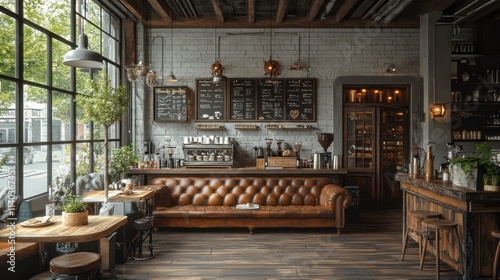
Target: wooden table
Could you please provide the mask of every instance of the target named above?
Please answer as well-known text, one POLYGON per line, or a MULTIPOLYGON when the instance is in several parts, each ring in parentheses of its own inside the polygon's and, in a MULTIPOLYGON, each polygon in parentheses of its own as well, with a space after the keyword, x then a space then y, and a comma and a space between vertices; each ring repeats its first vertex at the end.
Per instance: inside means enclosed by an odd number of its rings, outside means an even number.
MULTIPOLYGON (((146 215, 152 214, 152 208, 155 191, 146 186, 144 187, 134 189, 132 194, 121 194, 121 191, 117 190, 108 190, 108 202, 138 202, 143 203, 142 206, 143 210, 145 210, 146 215)), ((105 201, 105 195, 103 190, 96 191, 89 191, 84 193, 83 197, 83 201, 89 203, 101 203, 105 201)))
MULTIPOLYGON (((127 216, 96 216, 90 215, 88 219, 88 225, 80 226, 68 226, 62 225, 62 216, 55 216, 50 220, 54 223, 43 227, 24 227, 19 224, 15 224, 15 231, 12 233, 10 228, 0 229, 0 241, 8 242, 10 240, 14 240, 17 242, 35 242, 42 243, 72 242, 79 243, 105 239, 119 229, 122 228, 122 234, 126 234, 123 227, 127 222, 127 216)), ((104 255, 105 248, 99 247, 99 254, 104 255)), ((100 262, 105 262, 104 257, 100 262)))

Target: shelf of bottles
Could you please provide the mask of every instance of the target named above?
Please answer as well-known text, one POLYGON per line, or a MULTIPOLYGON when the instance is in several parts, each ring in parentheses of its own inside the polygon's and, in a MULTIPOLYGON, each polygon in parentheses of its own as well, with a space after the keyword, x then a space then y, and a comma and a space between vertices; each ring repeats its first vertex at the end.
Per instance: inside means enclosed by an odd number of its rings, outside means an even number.
POLYGON ((346 131, 347 163, 347 167, 358 168, 373 168, 374 154, 374 109, 367 110, 352 108, 346 108, 346 114, 347 114, 345 126, 346 131))
POLYGON ((393 110, 385 109, 382 113, 381 138, 382 144, 382 164, 387 167, 404 166, 405 162, 404 154, 405 148, 404 142, 405 128, 404 124, 405 122, 405 110, 393 110))
POLYGON ((483 84, 479 85, 470 84, 466 85, 461 84, 459 90, 451 92, 452 108, 452 139, 458 141, 473 141, 496 140, 500 140, 500 94, 497 93, 500 89, 499 85, 495 86, 491 84, 487 86, 483 84))

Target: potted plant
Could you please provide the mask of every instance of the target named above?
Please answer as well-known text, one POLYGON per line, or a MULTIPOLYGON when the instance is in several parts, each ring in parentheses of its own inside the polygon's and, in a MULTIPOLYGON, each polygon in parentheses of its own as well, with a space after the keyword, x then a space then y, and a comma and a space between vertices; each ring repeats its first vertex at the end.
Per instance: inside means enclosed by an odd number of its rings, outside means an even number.
POLYGON ((483 176, 484 186, 484 190, 489 191, 500 191, 500 186, 498 185, 500 177, 498 174, 486 174, 483 176))
POLYGON ((83 109, 84 115, 83 120, 88 120, 102 124, 105 133, 104 142, 104 180, 105 202, 108 202, 109 170, 109 153, 108 149, 109 129, 110 126, 122 120, 123 115, 128 109, 130 99, 127 90, 126 86, 111 87, 111 81, 104 71, 94 79, 90 81, 90 85, 91 91, 90 95, 79 95, 75 98, 75 102, 83 109))
POLYGON ((112 156, 110 160, 110 173, 116 182, 120 179, 119 177, 124 175, 130 170, 131 166, 134 166, 139 161, 139 157, 135 152, 135 147, 132 143, 129 145, 123 146, 118 149, 112 150, 112 156))
POLYGON ((88 224, 88 212, 86 208, 86 203, 83 201, 81 196, 73 195, 68 197, 62 205, 61 208, 63 210, 62 215, 62 224, 69 226, 77 226, 84 225, 88 224))
POLYGON ((488 142, 484 142, 475 146, 475 150, 473 154, 452 159, 451 164, 452 177, 454 186, 466 187, 472 189, 481 189, 484 184, 482 174, 493 174, 497 168, 494 162, 491 161, 492 150, 488 142))

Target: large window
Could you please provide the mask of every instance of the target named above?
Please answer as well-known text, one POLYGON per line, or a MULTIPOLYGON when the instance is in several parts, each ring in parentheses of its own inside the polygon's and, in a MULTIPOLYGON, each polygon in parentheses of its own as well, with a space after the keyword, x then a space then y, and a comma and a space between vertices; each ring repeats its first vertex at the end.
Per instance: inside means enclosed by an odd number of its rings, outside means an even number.
MULTIPOLYGON (((87 173, 102 170, 103 128, 90 122, 84 122, 80 120, 82 112, 73 101, 76 95, 83 93, 88 81, 100 71, 108 71, 114 85, 121 85, 121 47, 122 21, 118 14, 112 12, 115 7, 106 7, 98 0, 0 0, 0 91, 0 190, 9 186, 9 175, 16 174, 15 186, 18 193, 27 198, 45 193, 53 178, 62 172, 69 173, 70 181, 74 181, 77 176, 87 173), (89 38, 89 48, 102 54, 106 66, 102 69, 74 69, 62 63, 64 54, 77 46, 78 36, 83 31, 89 38)), ((110 128, 110 147, 119 147, 120 127, 118 123, 110 128)))

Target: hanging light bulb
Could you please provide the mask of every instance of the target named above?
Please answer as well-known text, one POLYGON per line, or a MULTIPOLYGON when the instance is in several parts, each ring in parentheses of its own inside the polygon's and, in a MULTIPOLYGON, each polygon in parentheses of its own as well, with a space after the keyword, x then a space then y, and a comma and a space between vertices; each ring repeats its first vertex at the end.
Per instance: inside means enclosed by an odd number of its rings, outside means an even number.
POLYGON ((153 87, 157 85, 158 84, 158 80, 156 72, 152 69, 149 69, 148 73, 146 75, 146 83, 149 87, 153 87))
POLYGON ((177 82, 177 79, 173 72, 173 70, 171 70, 169 77, 167 81, 170 82, 177 82))
POLYGON ((217 83, 222 81, 226 81, 227 79, 223 74, 224 67, 222 66, 220 56, 220 36, 217 41, 217 57, 215 61, 211 66, 212 82, 213 83, 217 83))

